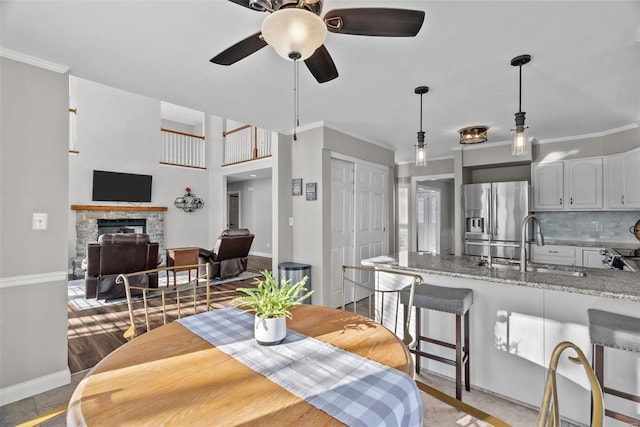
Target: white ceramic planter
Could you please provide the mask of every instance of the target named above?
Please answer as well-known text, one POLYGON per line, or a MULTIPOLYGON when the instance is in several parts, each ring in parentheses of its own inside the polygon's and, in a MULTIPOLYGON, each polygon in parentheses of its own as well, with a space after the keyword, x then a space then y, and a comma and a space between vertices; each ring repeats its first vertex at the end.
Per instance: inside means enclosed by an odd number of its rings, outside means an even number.
POLYGON ((280 343, 286 336, 287 332, 286 319, 285 317, 260 319, 256 314, 254 324, 254 335, 257 342, 262 345, 275 345, 280 343))

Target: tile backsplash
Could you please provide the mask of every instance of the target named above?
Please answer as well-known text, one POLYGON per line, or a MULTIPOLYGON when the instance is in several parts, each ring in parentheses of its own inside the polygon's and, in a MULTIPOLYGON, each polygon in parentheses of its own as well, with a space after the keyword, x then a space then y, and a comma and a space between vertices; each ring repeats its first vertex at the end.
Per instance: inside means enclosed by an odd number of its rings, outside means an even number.
POLYGON ((557 240, 595 241, 625 243, 640 243, 629 230, 640 218, 640 211, 611 211, 601 212, 591 211, 589 212, 536 212, 535 216, 539 219, 544 237, 548 239, 557 240))

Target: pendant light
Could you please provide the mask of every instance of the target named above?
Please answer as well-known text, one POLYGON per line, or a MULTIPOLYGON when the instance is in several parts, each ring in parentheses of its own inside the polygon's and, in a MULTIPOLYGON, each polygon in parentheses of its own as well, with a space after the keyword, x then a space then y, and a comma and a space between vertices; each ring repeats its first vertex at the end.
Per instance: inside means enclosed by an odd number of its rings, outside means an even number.
POLYGON ((417 137, 416 154, 415 165, 421 167, 426 166, 427 155, 425 142, 425 133, 422 128, 422 95, 429 91, 429 87, 425 86, 420 86, 414 89, 415 94, 420 94, 420 129, 417 133, 417 137))
POLYGON ((531 149, 530 143, 527 136, 525 124, 525 112, 521 112, 522 84, 522 66, 530 62, 531 60, 531 55, 526 54, 515 57, 511 61, 511 65, 519 67, 519 111, 515 115, 515 129, 512 129, 512 155, 519 156, 529 154, 531 149))

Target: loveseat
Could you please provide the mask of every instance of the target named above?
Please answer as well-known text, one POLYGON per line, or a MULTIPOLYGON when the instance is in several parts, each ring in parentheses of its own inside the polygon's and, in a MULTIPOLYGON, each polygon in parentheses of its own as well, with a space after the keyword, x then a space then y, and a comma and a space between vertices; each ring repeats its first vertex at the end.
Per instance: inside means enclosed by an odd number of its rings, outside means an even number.
MULTIPOLYGON (((158 257, 159 243, 150 241, 149 236, 145 234, 129 233, 110 233, 99 236, 98 243, 88 243, 87 248, 87 269, 85 275, 85 298, 109 299, 122 298, 126 297, 124 285, 114 283, 117 276, 123 273, 130 273, 154 269, 158 267, 158 257)), ((138 285, 143 284, 154 288, 158 288, 158 273, 140 276, 138 285)))
POLYGON ((248 229, 228 229, 223 231, 217 240, 215 247, 211 251, 200 248, 199 253, 200 263, 210 263, 211 278, 218 278, 223 279, 236 276, 247 269, 247 259, 254 237, 248 229))

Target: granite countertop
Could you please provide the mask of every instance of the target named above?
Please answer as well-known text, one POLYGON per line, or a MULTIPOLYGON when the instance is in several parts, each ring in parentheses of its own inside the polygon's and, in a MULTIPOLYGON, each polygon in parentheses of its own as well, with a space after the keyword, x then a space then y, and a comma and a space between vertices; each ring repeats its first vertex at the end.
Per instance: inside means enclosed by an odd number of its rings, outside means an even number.
POLYGON ((375 266, 386 269, 399 270, 471 279, 476 279, 518 286, 523 286, 602 297, 630 300, 640 302, 640 272, 633 272, 617 270, 560 266, 545 266, 553 269, 569 271, 583 271, 587 275, 583 277, 578 277, 547 272, 543 273, 532 271, 521 273, 516 269, 512 270, 499 268, 493 269, 480 264, 480 258, 475 256, 434 255, 411 252, 402 252, 388 256, 382 256, 361 261, 363 265, 375 266))

